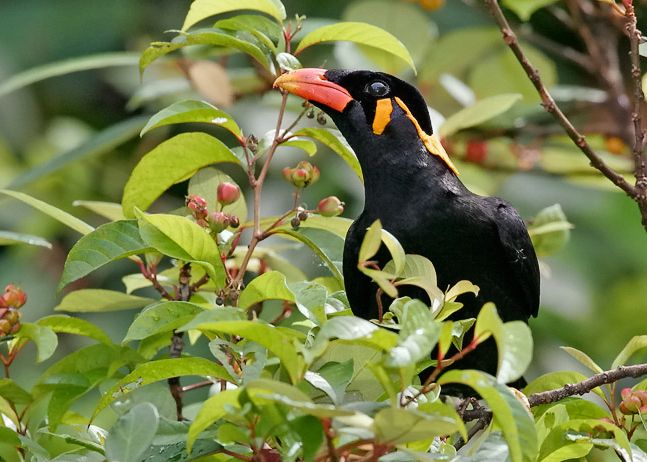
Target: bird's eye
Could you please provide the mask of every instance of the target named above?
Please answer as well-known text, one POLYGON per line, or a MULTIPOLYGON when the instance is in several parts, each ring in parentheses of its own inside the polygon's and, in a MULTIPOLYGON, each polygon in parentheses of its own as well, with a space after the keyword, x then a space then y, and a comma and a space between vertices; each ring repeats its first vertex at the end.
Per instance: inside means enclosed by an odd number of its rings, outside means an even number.
POLYGON ((384 97, 389 93, 390 89, 388 85, 381 81, 375 81, 368 84, 366 88, 367 93, 374 97, 384 97))

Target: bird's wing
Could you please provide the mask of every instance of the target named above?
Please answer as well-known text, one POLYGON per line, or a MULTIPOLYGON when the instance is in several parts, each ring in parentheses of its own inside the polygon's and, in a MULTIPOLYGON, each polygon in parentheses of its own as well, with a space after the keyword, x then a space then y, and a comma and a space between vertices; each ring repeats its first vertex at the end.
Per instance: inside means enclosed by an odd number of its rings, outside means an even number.
POLYGON ((510 274, 518 283, 528 315, 537 316, 539 305, 540 281, 539 269, 536 254, 525 224, 517 212, 513 207, 501 200, 493 198, 496 206, 495 223, 501 245, 504 250, 504 256, 510 270, 510 274))

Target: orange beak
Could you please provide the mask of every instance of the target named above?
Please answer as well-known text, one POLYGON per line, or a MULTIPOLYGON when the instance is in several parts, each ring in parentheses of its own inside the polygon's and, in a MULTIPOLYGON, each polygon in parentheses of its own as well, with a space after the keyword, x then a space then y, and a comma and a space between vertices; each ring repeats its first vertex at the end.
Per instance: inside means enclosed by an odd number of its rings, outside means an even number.
POLYGON ((272 85, 309 101, 327 106, 341 113, 353 98, 347 90, 339 85, 329 81, 325 77, 326 69, 312 68, 304 68, 289 72, 278 77, 272 85))

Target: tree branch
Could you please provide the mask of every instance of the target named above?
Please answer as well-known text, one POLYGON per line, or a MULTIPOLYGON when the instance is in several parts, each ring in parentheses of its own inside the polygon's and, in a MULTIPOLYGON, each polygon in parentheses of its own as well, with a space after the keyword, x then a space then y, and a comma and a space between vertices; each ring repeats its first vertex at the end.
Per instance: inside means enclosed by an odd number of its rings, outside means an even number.
MULTIPOLYGON (((625 31, 629 38, 630 44, 631 74, 633 86, 633 103, 632 118, 635 137, 632 150, 634 162, 636 183, 635 184, 638 193, 644 197, 647 189, 647 170, 644 151, 645 143, 645 131, 642 125, 641 108, 642 103, 645 97, 642 88, 639 46, 641 38, 641 33, 637 28, 637 20, 632 0, 625 3, 625 17, 627 20, 625 31)), ((643 223, 647 219, 643 215, 643 223)))
POLYGON ((560 388, 530 395, 528 399, 531 407, 544 404, 555 402, 570 396, 586 394, 595 388, 602 385, 614 383, 621 379, 629 377, 637 378, 647 375, 647 363, 629 366, 621 366, 615 369, 606 371, 596 374, 581 382, 574 384, 567 384, 560 388))
MULTIPOLYGON (((568 397, 578 395, 583 395, 602 385, 614 383, 625 378, 635 378, 647 375, 647 363, 628 366, 621 366, 615 369, 601 372, 575 384, 567 384, 559 388, 542 392, 535 393, 528 396, 528 401, 531 407, 556 402, 568 397)), ((459 411, 462 419, 467 422, 479 419, 486 421, 492 416, 491 410, 486 407, 479 406, 475 408, 459 411)))
POLYGON ((635 187, 627 182, 624 177, 613 170, 593 151, 586 139, 573 125, 557 105, 542 81, 538 71, 529 61, 520 47, 516 36, 505 17, 497 0, 484 0, 485 4, 499 26, 505 42, 510 48, 514 54, 538 92, 542 101, 542 105, 558 122, 564 129, 571 139, 589 159, 591 166, 598 170, 614 184, 625 192, 632 199, 637 200, 637 191, 635 187))

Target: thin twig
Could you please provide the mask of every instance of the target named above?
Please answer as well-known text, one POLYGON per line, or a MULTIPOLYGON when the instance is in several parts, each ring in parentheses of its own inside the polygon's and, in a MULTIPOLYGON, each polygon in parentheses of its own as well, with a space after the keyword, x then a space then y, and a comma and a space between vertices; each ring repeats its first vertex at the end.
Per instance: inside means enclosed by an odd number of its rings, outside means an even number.
POLYGON ((181 387, 181 389, 182 393, 206 387, 212 386, 215 382, 208 380, 198 382, 185 386, 181 387))
POLYGON ((253 181, 252 186, 254 194, 254 204, 253 208, 254 220, 254 230, 247 251, 244 256, 238 273, 229 286, 235 290, 237 290, 242 282, 247 266, 257 245, 264 237, 261 229, 260 206, 262 188, 273 156, 279 144, 281 127, 286 108, 288 94, 283 91, 281 103, 276 125, 274 140, 266 155, 265 161, 257 178, 253 181))
POLYGON ((592 149, 585 138, 573 125, 557 105, 541 79, 538 71, 529 61, 520 47, 516 36, 504 15, 497 0, 484 0, 486 5, 500 27, 505 43, 509 46, 538 92, 542 101, 542 105, 549 113, 553 115, 571 139, 589 159, 591 166, 595 168, 622 190, 635 201, 637 194, 636 188, 625 180, 623 176, 611 169, 592 149))

